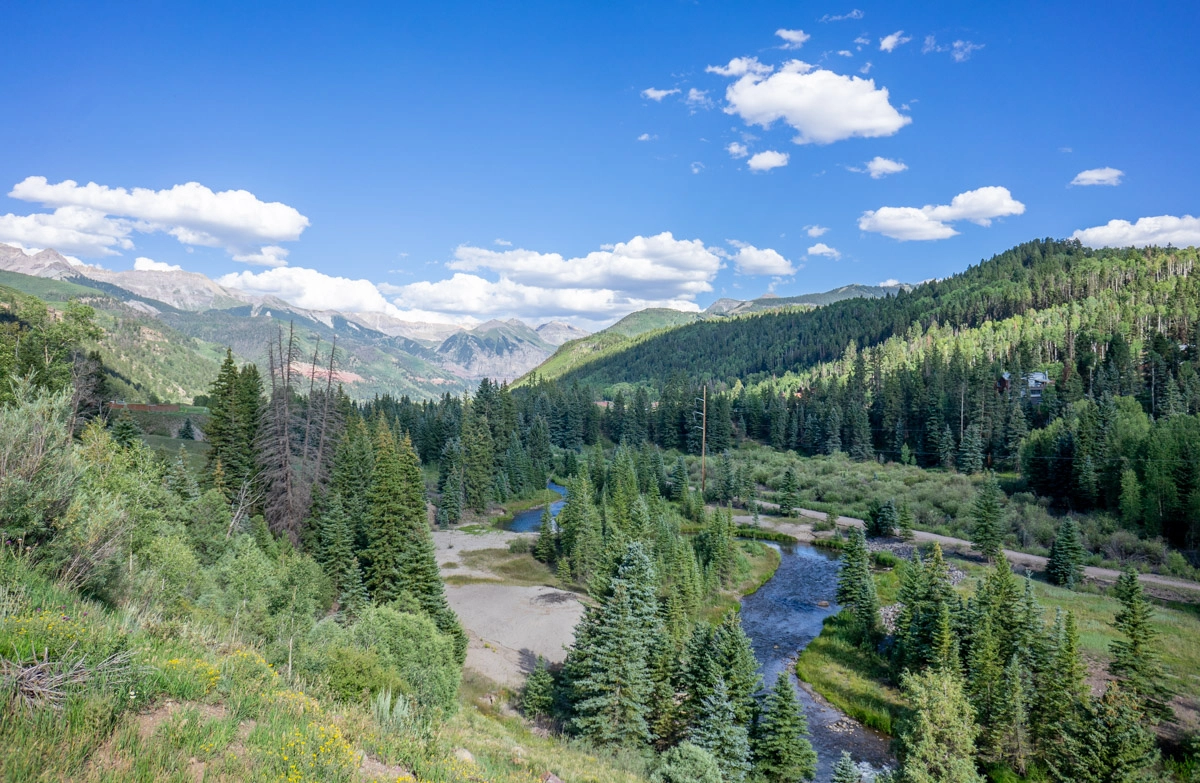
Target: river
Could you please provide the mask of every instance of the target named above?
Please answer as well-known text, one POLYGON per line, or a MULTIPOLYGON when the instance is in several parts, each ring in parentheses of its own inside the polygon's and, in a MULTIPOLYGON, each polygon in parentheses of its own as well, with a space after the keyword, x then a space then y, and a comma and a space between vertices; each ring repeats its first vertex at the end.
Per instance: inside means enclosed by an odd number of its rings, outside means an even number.
MULTIPOLYGON (((799 685, 791 665, 797 655, 821 632, 823 620, 839 611, 835 601, 838 562, 836 557, 806 544, 780 546, 781 562, 775 574, 755 593, 743 599, 741 613, 743 628, 751 640, 766 688, 772 686, 779 672, 788 670, 808 719, 812 743, 819 759, 817 781, 828 781, 842 750, 848 750, 865 772, 881 769, 894 764, 886 737, 861 726, 799 685)), ((539 530, 543 506, 517 513, 505 527, 514 532, 533 532, 539 530)), ((547 486, 565 498, 567 489, 551 481, 547 486)), ((550 507, 552 516, 556 517, 565 500, 555 500, 550 507)))
POLYGON ((819 758, 817 781, 828 781, 842 750, 848 750, 856 762, 869 764, 871 772, 894 764, 887 737, 860 726, 823 700, 818 700, 796 680, 792 664, 797 656, 821 631, 824 620, 839 610, 835 602, 838 560, 824 551, 805 544, 780 547, 781 563, 773 577, 757 591, 743 599, 741 614, 743 628, 751 640, 766 687, 771 687, 780 672, 787 670, 808 718, 812 744, 819 758))

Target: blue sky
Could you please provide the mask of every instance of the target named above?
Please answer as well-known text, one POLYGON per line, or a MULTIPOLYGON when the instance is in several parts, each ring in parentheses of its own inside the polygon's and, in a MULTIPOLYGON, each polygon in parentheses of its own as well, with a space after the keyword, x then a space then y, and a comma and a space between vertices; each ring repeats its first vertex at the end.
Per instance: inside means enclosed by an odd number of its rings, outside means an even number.
POLYGON ((1 8, 0 99, 7 110, 0 144, 0 242, 57 250, 112 269, 177 265, 258 293, 274 293, 312 307, 385 310, 415 318, 559 317, 595 327, 642 305, 704 306, 717 297, 814 292, 850 282, 913 281, 947 275, 1031 237, 1078 235, 1089 244, 1200 244, 1197 75, 1200 14, 1185 3, 553 3, 321 4, 12 2, 1 8))

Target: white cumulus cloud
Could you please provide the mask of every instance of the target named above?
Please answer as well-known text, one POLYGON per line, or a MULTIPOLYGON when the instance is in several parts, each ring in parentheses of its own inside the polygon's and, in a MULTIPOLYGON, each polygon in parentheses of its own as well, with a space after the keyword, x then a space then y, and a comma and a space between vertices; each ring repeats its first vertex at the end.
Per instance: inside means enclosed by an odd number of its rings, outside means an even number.
POLYGON ((396 308, 390 304, 373 282, 363 279, 357 280, 325 274, 316 270, 300 267, 279 267, 255 273, 248 271, 227 274, 216 279, 217 284, 262 296, 273 296, 300 307, 315 310, 337 310, 345 312, 395 312, 396 308))
POLYGON ((842 75, 795 60, 787 62, 777 71, 753 58, 736 58, 725 66, 709 66, 708 71, 738 78, 727 88, 725 112, 739 116, 748 124, 766 127, 781 119, 798 132, 793 141, 798 144, 826 144, 855 137, 879 137, 892 135, 911 122, 911 118, 900 114, 890 103, 887 88, 876 88, 874 80, 842 75))
POLYGON ((882 287, 894 287, 900 285, 900 281, 893 278, 891 278, 877 283, 877 286, 882 287))
POLYGON ((835 260, 840 259, 842 253, 824 243, 817 243, 807 249, 807 255, 812 256, 824 256, 835 260))
POLYGON ((7 214, 0 216, 0 242, 25 247, 53 248, 61 252, 92 256, 119 255, 119 251, 133 249, 133 243, 130 236, 134 229, 132 221, 108 218, 102 211, 74 206, 63 206, 49 213, 37 213, 26 215, 7 214))
POLYGON ((756 154, 750 157, 747 163, 748 167, 753 171, 768 171, 775 168, 786 166, 789 159, 789 154, 777 151, 767 150, 756 154))
POLYGON ((746 158, 749 154, 748 149, 745 145, 738 142, 732 142, 725 148, 732 158, 739 159, 746 158))
POLYGON ((867 173, 874 179, 880 179, 892 174, 903 172, 908 169, 907 165, 903 163, 879 156, 876 156, 865 164, 867 173))
POLYGON ((666 90, 653 88, 647 88, 642 91, 641 95, 646 98, 660 103, 666 97, 679 93, 680 89, 670 89, 666 90))
POLYGON ((642 142, 652 141, 658 137, 645 132, 644 132, 637 137, 637 141, 642 142))
POLYGON ((1124 172, 1118 169, 1110 167, 1085 170, 1076 175, 1070 184, 1077 186, 1115 186, 1120 184, 1124 172))
POLYGON ((1189 215, 1177 216, 1163 215, 1151 217, 1143 217, 1132 223, 1126 220, 1114 219, 1104 225, 1075 231, 1071 237, 1091 247, 1165 246, 1169 244, 1177 247, 1200 246, 1200 218, 1189 215))
POLYGON ((132 246, 131 233, 165 232, 186 245, 221 247, 234 256, 260 257, 269 255, 277 263, 282 258, 277 243, 296 240, 309 224, 309 219, 291 206, 278 202, 264 202, 246 190, 214 191, 194 181, 164 189, 110 187, 92 182, 82 186, 70 179, 52 185, 44 176, 30 176, 15 185, 8 196, 55 209, 54 214, 38 216, 42 224, 60 222, 62 210, 74 210, 63 215, 88 216, 93 229, 90 239, 107 235, 118 240, 105 245, 76 248, 78 252, 113 253, 113 244, 128 250, 132 246))
POLYGON ((827 233, 830 229, 824 226, 813 224, 815 225, 804 226, 806 232, 809 237, 816 238, 820 237, 827 233))
POLYGON ((802 30, 779 28, 774 34, 784 40, 784 44, 781 48, 789 50, 801 48, 805 42, 809 40, 811 36, 802 30))
POLYGON ((964 220, 988 227, 994 218, 1023 214, 1026 205, 1014 199, 1006 187, 990 186, 958 194, 949 205, 927 205, 923 207, 882 207, 876 210, 864 212, 857 222, 861 230, 882 234, 902 241, 913 240, 935 240, 949 238, 960 233, 948 224, 964 220))
POLYGON ((179 271, 183 268, 178 265, 174 265, 163 262, 158 262, 146 257, 137 257, 134 262, 134 269, 138 271, 158 271, 162 272, 179 271))
POLYGON ((740 274, 751 275, 785 276, 794 274, 796 270, 792 263, 775 250, 768 248, 761 249, 749 244, 735 240, 728 240, 729 244, 738 249, 732 258, 736 269, 740 274))

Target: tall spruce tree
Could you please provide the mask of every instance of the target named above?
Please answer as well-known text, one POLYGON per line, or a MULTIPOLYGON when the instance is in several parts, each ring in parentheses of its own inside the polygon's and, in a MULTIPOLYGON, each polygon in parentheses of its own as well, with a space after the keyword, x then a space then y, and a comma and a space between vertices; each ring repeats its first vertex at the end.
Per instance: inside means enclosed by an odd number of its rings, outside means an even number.
POLYGON ((630 543, 598 607, 588 609, 579 629, 566 667, 572 679, 574 718, 572 722, 573 730, 597 744, 636 747, 648 745, 651 738, 649 722, 653 688, 648 664, 652 643, 660 632, 656 596, 657 583, 654 568, 640 543, 630 543))
POLYGON ((852 528, 847 545, 842 553, 842 565, 838 578, 837 601, 849 609, 856 638, 865 648, 874 646, 878 628, 878 599, 864 534, 860 528, 852 528))
POLYGON ((1086 552, 1081 542, 1077 524, 1072 516, 1068 516, 1063 519, 1051 548, 1047 568, 1047 576, 1052 583, 1073 590, 1082 577, 1086 552))
POLYGON ((494 494, 494 445, 489 422, 477 400, 473 403, 464 403, 463 410, 461 440, 463 447, 463 464, 464 494, 467 506, 477 513, 484 513, 494 494))
POLYGON ((750 761, 750 748, 747 728, 736 720, 734 707, 730 701, 724 680, 718 678, 712 691, 704 700, 698 720, 689 733, 688 740, 697 746, 709 751, 717 761, 724 783, 743 783, 752 768, 750 761))
POLYGON ((1157 641, 1158 633, 1151 624, 1153 609, 1145 597, 1136 570, 1128 568, 1118 580, 1113 591, 1123 606, 1114 619, 1114 627, 1124 636, 1110 644, 1112 658, 1109 664, 1109 672, 1121 683, 1123 688, 1135 696, 1149 715, 1156 719, 1169 719, 1173 714, 1169 704, 1170 692, 1165 683, 1165 674, 1160 662, 1160 646, 1157 641))
POLYGON ((1003 495, 994 473, 990 473, 977 494, 972 509, 972 546, 986 556, 990 562, 1003 561, 1003 544, 1005 533, 1001 503, 1003 495))
POLYGON ((1135 696, 1122 691, 1115 683, 1109 683, 1103 696, 1099 698, 1088 697, 1081 704, 1077 717, 1062 729, 1060 741, 1046 754, 1046 765, 1051 778, 1058 783, 1078 783, 1082 781, 1102 783, 1130 783, 1137 780, 1145 780, 1145 772, 1159 758, 1154 736, 1143 724, 1144 714, 1135 696))
POLYGON ((755 773, 762 779, 784 783, 796 783, 803 780, 810 780, 815 776, 817 757, 807 736, 808 728, 807 720, 796 699, 795 690, 786 671, 779 674, 774 686, 767 695, 758 721, 755 727, 752 743, 755 773))
POLYGON ((799 484, 794 467, 790 465, 785 469, 778 496, 779 513, 784 516, 793 516, 799 503, 799 484))

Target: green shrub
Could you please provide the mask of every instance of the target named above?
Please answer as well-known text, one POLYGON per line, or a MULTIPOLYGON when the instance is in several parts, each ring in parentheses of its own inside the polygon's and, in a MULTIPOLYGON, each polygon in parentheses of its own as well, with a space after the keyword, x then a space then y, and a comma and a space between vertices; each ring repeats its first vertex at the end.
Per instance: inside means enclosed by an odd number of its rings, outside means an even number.
POLYGON ((659 766, 651 776, 652 783, 721 783, 722 777, 716 760, 710 752, 691 743, 685 741, 662 754, 659 766))
POLYGON ((403 682, 401 691, 413 697, 420 707, 449 713, 454 712, 461 675, 453 640, 439 632, 433 622, 424 616, 399 612, 388 607, 369 607, 351 630, 351 635, 357 646, 378 652, 382 661, 394 669, 403 682))
POLYGON ((385 664, 378 653, 349 646, 335 645, 323 649, 324 672, 330 691, 343 701, 363 703, 368 696, 385 691, 400 691, 404 689, 404 683, 400 676, 389 666, 385 664))

